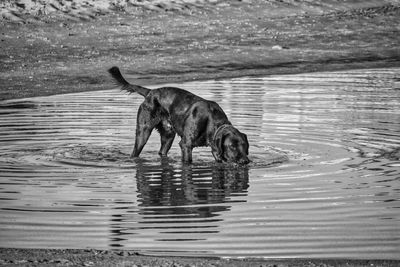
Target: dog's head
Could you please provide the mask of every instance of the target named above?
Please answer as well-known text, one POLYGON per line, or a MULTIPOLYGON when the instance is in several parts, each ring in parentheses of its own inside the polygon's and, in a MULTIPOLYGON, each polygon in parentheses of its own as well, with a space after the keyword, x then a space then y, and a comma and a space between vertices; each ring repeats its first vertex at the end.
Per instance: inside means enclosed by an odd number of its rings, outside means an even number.
POLYGON ((213 145, 212 151, 213 155, 217 162, 231 162, 241 164, 248 164, 250 161, 248 157, 248 153, 249 145, 246 135, 242 133, 231 125, 223 125, 217 129, 214 136, 213 145))

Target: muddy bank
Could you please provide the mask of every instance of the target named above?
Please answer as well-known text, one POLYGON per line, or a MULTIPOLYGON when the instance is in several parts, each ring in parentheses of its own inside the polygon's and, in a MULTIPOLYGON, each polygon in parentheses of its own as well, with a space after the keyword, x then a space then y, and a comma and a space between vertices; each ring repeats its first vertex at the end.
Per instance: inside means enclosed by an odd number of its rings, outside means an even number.
POLYGON ((400 265, 400 261, 384 260, 337 260, 333 259, 329 260, 309 259, 287 259, 283 260, 275 259, 268 260, 252 259, 242 260, 236 259, 201 258, 167 257, 163 257, 145 256, 133 251, 127 251, 87 250, 63 249, 58 250, 54 249, 0 249, 0 265, 13 266, 238 266, 242 267, 251 266, 272 266, 280 267, 297 266, 301 267, 312 266, 322 266, 326 267, 331 266, 360 266, 392 267, 400 265))
POLYGON ((335 5, 335 1, 320 1, 312 4, 295 1, 233 1, 230 5, 214 1, 206 1, 201 5, 193 5, 179 11, 161 7, 156 11, 136 5, 130 5, 122 9, 110 9, 102 14, 96 14, 92 17, 66 16, 57 16, 51 13, 38 17, 34 15, 20 15, 21 21, 2 19, 0 23, 0 100, 5 99, 93 90, 108 89, 113 86, 105 69, 117 64, 129 77, 131 81, 140 84, 151 84, 201 79, 212 79, 250 75, 261 75, 329 70, 400 65, 400 51, 398 47, 400 40, 398 21, 400 9, 396 1, 346 1, 341 5, 335 5))

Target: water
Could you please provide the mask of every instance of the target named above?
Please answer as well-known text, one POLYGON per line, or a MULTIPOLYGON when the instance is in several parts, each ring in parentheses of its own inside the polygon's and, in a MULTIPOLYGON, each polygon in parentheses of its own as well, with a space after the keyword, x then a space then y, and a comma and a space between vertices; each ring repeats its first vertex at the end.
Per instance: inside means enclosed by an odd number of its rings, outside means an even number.
POLYGON ((230 257, 375 258, 400 259, 400 68, 277 76, 186 83, 179 86, 220 104, 236 127, 248 134, 252 164, 246 168, 214 164, 209 148, 195 149, 193 166, 181 165, 178 137, 167 159, 161 160, 157 155, 159 142, 157 134, 153 134, 139 160, 128 159, 133 146, 136 111, 143 98, 138 95, 126 95, 117 90, 52 96, 0 102, 0 246, 26 248, 75 248, 132 249, 147 254, 222 256, 230 257))

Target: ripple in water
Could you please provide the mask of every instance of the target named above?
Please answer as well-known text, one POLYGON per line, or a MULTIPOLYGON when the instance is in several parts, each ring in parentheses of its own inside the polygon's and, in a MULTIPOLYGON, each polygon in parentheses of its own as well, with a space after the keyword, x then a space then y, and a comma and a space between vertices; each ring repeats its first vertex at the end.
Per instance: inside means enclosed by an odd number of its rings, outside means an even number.
POLYGON ((232 257, 373 258, 399 259, 400 251, 399 179, 400 175, 400 99, 399 68, 333 72, 185 83, 176 85, 219 103, 235 126, 249 136, 251 164, 245 167, 214 163, 209 147, 195 149, 193 165, 181 165, 178 137, 167 159, 158 157, 159 137, 153 134, 139 159, 129 159, 134 140, 136 111, 143 98, 137 95, 125 95, 117 90, 52 96, 0 102, 0 246, 31 248, 118 248, 133 249, 149 254, 207 255, 232 257))

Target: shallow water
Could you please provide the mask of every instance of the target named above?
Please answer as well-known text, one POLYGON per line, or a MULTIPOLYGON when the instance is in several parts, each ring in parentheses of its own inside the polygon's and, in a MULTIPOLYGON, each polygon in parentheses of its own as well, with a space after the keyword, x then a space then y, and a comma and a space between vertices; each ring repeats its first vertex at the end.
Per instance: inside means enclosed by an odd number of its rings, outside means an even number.
POLYGON ((214 164, 209 148, 195 149, 193 165, 185 166, 180 163, 179 138, 175 140, 168 159, 160 159, 157 155, 160 141, 154 132, 139 160, 130 160, 129 155, 133 146, 136 110, 143 99, 137 95, 127 95, 117 90, 73 94, 0 102, 0 246, 27 248, 75 248, 132 249, 148 254, 167 254, 242 257, 292 257, 375 258, 400 259, 400 69, 377 69, 238 79, 187 83, 176 85, 219 103, 236 127, 248 134, 252 164, 246 168, 214 164))

